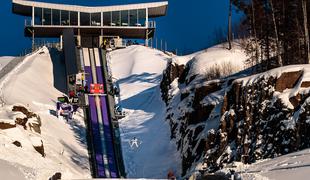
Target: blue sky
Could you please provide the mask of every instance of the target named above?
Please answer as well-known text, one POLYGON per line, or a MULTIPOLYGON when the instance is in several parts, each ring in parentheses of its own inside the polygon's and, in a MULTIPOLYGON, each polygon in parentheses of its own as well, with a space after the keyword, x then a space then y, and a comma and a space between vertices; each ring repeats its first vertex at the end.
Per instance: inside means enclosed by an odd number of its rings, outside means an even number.
MULTIPOLYGON (((178 49, 178 53, 186 54, 203 49, 212 45, 214 41, 214 31, 219 28, 226 29, 228 20, 228 0, 169 0, 168 12, 167 16, 158 18, 157 20, 157 28, 156 35, 158 42, 162 39, 167 42, 169 51, 170 50, 178 49)), ((23 49, 31 47, 31 42, 29 38, 24 37, 24 17, 11 13, 11 0, 0 0, 0 5, 1 9, 0 14, 0 20, 2 24, 0 31, 0 37, 1 41, 0 50, 0 56, 11 55, 17 55, 23 51, 23 49)), ((36 1, 50 2, 96 6, 99 5, 110 5, 131 3, 160 1, 158 0, 38 0, 36 1)), ((236 23, 240 19, 240 15, 234 14, 233 19, 236 23)))

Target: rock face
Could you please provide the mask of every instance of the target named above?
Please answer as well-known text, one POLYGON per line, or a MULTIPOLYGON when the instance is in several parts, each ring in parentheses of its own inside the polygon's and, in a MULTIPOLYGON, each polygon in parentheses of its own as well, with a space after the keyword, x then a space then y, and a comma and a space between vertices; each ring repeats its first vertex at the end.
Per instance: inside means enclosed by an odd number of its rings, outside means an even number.
POLYGON ((42 138, 36 137, 31 137, 31 139, 33 146, 36 151, 42 155, 42 157, 46 157, 45 156, 43 141, 40 139, 42 138))
POLYGON ((0 120, 0 129, 2 130, 6 129, 15 128, 16 126, 16 124, 11 122, 12 121, 6 120, 0 120))
POLYGON ((13 141, 15 142, 11 143, 18 147, 22 147, 22 144, 18 141, 13 141))
POLYGON ((179 80, 184 82, 185 80, 185 73, 186 75, 185 69, 185 65, 179 65, 170 61, 168 64, 166 69, 163 74, 163 78, 161 83, 160 86, 162 90, 162 96, 163 100, 167 103, 169 97, 168 96, 169 87, 172 82, 177 78, 179 78, 179 80))
MULTIPOLYGON (((41 132, 41 128, 40 130, 41 125, 41 121, 40 117, 36 114, 28 110, 26 107, 22 106, 13 106, 12 111, 21 113, 24 116, 22 117, 16 117, 15 122, 15 126, 16 128, 16 124, 23 126, 24 129, 28 131, 32 132, 31 135, 35 135, 35 137, 30 137, 32 144, 35 150, 43 156, 41 157, 45 157, 44 147, 43 142, 40 137, 38 137, 41 132)), ((12 143, 18 147, 21 147, 21 143, 17 141, 15 141, 12 143)))
POLYGON ((285 71, 280 69, 245 78, 235 77, 228 77, 218 80, 209 80, 196 78, 192 78, 188 83, 181 80, 185 76, 187 71, 183 70, 181 76, 176 65, 169 64, 167 69, 164 73, 162 84, 162 96, 167 105, 167 120, 170 124, 171 130, 171 138, 175 140, 182 157, 182 176, 187 176, 197 170, 204 173, 215 172, 226 165, 235 161, 240 161, 246 163, 252 163, 260 159, 271 158, 306 148, 310 148, 310 90, 308 78, 305 78, 305 73, 310 72, 310 68, 294 67, 294 71, 290 71, 288 66, 285 71))
POLYGON ((204 160, 207 165, 209 171, 215 171, 222 167, 226 164, 235 161, 241 161, 245 163, 252 163, 259 159, 271 158, 299 150, 310 147, 310 130, 309 132, 310 124, 309 118, 310 110, 310 93, 303 91, 298 91, 296 95, 289 98, 289 102, 294 106, 290 108, 284 98, 275 98, 277 93, 294 88, 298 89, 298 82, 302 80, 302 71, 283 73, 278 79, 271 76, 267 78, 263 77, 256 79, 253 83, 246 85, 242 85, 239 81, 235 81, 230 89, 226 94, 224 98, 224 103, 222 107, 222 115, 220 121, 220 125, 217 131, 210 131, 207 139, 206 148, 207 153, 204 160))
POLYGON ((60 174, 62 173, 58 172, 56 173, 50 178, 48 179, 51 180, 60 180, 62 175, 60 174))
POLYGON ((27 116, 29 118, 34 117, 37 115, 35 113, 31 112, 26 108, 22 106, 13 106, 12 111, 15 112, 21 112, 27 116))
POLYGON ((32 112, 31 112, 26 108, 22 106, 13 106, 12 111, 15 112, 19 112, 23 113, 26 117, 22 118, 17 117, 15 121, 16 123, 17 124, 23 126, 26 131, 27 127, 30 131, 35 132, 40 134, 41 132, 41 128, 40 130, 41 125, 41 121, 40 117, 36 114, 32 112))

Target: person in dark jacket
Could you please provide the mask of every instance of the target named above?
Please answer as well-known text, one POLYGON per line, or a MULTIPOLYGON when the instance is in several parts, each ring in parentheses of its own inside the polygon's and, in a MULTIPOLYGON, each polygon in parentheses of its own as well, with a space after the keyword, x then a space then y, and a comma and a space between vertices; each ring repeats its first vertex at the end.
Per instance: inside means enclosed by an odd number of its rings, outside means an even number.
POLYGON ((176 180, 176 178, 172 170, 169 170, 167 177, 167 179, 172 180, 176 180))

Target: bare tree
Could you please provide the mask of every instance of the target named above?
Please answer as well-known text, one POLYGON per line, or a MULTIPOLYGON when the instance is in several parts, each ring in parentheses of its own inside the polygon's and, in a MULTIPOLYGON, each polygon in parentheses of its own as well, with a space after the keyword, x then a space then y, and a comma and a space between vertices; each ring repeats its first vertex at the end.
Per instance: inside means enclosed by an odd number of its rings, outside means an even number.
POLYGON ((227 49, 231 50, 232 48, 232 41, 231 43, 232 39, 232 0, 229 0, 229 10, 228 25, 228 38, 229 48, 227 49))
POLYGON ((307 58, 307 63, 310 63, 310 54, 309 39, 308 25, 307 20, 307 2, 306 0, 302 0, 302 4, 303 14, 304 24, 305 38, 307 58))
POLYGON ((255 15, 255 11, 254 4, 253 0, 251 0, 252 17, 253 31, 253 32, 255 43, 255 53, 256 63, 258 66, 259 62, 259 48, 257 38, 256 30, 255 15))
POLYGON ((283 64, 281 56, 280 46, 279 41, 278 30, 276 22, 275 14, 274 10, 273 1, 271 0, 269 0, 269 4, 270 2, 272 16, 274 29, 275 33, 276 47, 276 49, 275 50, 277 54, 278 62, 277 62, 279 66, 283 66, 283 64))

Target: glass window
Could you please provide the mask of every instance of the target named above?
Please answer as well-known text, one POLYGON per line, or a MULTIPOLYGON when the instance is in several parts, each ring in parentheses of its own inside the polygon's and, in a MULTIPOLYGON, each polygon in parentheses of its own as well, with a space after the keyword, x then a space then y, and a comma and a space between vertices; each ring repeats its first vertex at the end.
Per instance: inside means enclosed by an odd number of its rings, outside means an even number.
POLYGON ((60 10, 57 10, 53 9, 52 12, 52 25, 60 25, 60 10))
POLYGON ((138 24, 142 26, 145 26, 146 16, 146 9, 139 9, 138 12, 138 24))
POLYGON ((34 18, 36 19, 34 19, 35 25, 42 25, 42 8, 39 8, 35 7, 34 17, 35 16, 34 18))
POLYGON ((121 11, 121 25, 124 26, 128 26, 129 25, 128 18, 129 20, 128 14, 129 16, 128 10, 124 10, 126 11, 121 11))
POLYGON ((130 10, 129 14, 130 13, 129 18, 130 24, 129 22, 130 26, 137 26, 137 12, 139 11, 135 10, 130 10))
POLYGON ((92 13, 91 16, 91 26, 101 26, 101 13, 92 13))
POLYGON ((51 9, 43 9, 43 19, 42 20, 44 25, 51 25, 51 9))
POLYGON ((61 11, 61 25, 68 26, 70 25, 69 16, 69 12, 67 11, 61 11))
POLYGON ((80 15, 80 25, 83 26, 90 26, 90 14, 89 13, 85 13, 81 12, 80 15))
POLYGON ((110 26, 111 24, 111 12, 103 12, 103 25, 106 26, 110 26))
POLYGON ((70 11, 70 25, 73 26, 77 26, 78 24, 78 12, 76 12, 70 11))
POLYGON ((121 11, 113 11, 112 14, 112 21, 111 25, 114 26, 120 26, 121 25, 120 12, 121 11))

